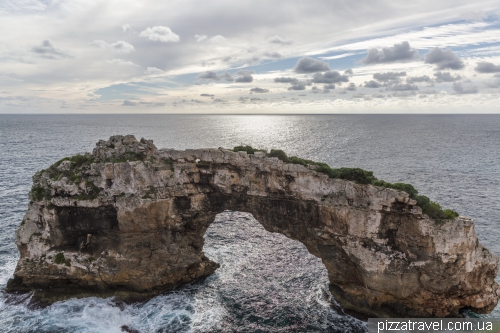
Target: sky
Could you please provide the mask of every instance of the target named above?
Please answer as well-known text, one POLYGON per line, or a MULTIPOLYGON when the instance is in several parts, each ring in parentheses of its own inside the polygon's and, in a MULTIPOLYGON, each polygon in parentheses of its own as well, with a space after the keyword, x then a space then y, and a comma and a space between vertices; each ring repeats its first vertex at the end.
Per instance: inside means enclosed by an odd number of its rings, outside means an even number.
POLYGON ((273 1, 220 0, 200 1, 58 0, 0 0, 0 113, 243 113, 247 114, 278 113, 500 113, 500 1, 436 0, 391 1, 387 0, 273 1))

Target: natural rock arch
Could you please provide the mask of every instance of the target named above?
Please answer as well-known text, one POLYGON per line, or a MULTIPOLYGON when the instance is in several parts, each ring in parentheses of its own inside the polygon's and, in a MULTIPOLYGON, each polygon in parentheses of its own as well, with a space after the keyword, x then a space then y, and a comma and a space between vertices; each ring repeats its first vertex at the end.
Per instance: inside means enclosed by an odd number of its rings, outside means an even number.
POLYGON ((21 253, 14 277, 8 284, 8 290, 39 289, 37 296, 51 302, 65 293, 81 296, 112 293, 124 297, 157 293, 212 274, 218 266, 203 255, 204 233, 217 214, 225 210, 249 212, 269 231, 281 233, 304 244, 310 252, 321 259, 328 271, 331 293, 342 306, 374 316, 413 317, 459 316, 461 308, 470 308, 480 312, 490 312, 500 298, 500 288, 494 281, 499 259, 479 244, 472 220, 462 217, 440 224, 428 218, 405 192, 330 178, 311 167, 284 163, 276 158, 268 158, 262 153, 233 152, 225 149, 209 149, 178 151, 171 149, 157 150, 151 141, 142 139, 139 143, 133 136, 116 136, 107 141, 99 141, 92 155, 61 161, 36 175, 31 196, 33 200, 17 232, 16 242, 21 253))

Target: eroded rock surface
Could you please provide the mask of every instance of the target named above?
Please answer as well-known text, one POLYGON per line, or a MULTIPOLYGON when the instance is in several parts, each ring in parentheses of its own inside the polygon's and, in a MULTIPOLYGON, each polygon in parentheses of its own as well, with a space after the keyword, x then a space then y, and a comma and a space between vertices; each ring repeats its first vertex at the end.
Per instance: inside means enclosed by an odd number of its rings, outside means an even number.
POLYGON ((459 310, 466 308, 482 313, 491 312, 500 297, 500 288, 495 282, 499 259, 479 244, 472 219, 462 217, 439 223, 428 218, 405 192, 335 179, 301 165, 284 163, 276 158, 268 158, 262 153, 233 152, 222 148, 179 151, 171 149, 157 149, 151 140, 138 141, 132 136, 115 136, 106 141, 99 141, 93 153, 59 162, 35 175, 30 205, 16 236, 16 242, 21 254, 13 279, 9 281, 8 290, 36 290, 36 297, 49 302, 66 296, 113 295, 128 297, 136 295, 152 295, 212 274, 219 266, 203 255, 204 233, 217 214, 225 210, 250 212, 268 231, 281 233, 304 244, 311 253, 320 258, 328 270, 331 292, 343 307, 375 316, 412 317, 460 316, 459 310))

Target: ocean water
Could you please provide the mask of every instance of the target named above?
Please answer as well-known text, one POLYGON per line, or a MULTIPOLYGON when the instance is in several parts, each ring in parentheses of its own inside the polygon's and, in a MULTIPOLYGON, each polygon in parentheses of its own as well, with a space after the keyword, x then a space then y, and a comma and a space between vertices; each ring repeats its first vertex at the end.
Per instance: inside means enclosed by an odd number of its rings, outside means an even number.
MULTIPOLYGON (((154 140, 157 147, 178 149, 217 147, 231 148, 244 143, 261 148, 279 148, 290 154, 327 163, 333 167, 359 167, 373 171, 378 178, 391 182, 405 182, 413 184, 420 192, 441 204, 475 220, 479 241, 500 256, 500 224, 498 212, 500 208, 500 115, 293 115, 285 116, 176 115, 0 115, 0 289, 13 274, 19 256, 14 240, 14 234, 27 208, 32 175, 63 157, 92 150, 98 140, 117 134, 132 134, 154 140)), ((250 214, 238 212, 224 212, 218 216, 206 233, 204 250, 208 257, 222 264, 216 273, 202 282, 191 284, 143 303, 123 304, 110 299, 90 298, 68 300, 43 308, 28 308, 29 296, 14 297, 0 293, 0 332, 122 332, 124 326, 139 332, 366 332, 366 324, 342 312, 329 294, 326 270, 319 259, 309 254, 303 245, 282 235, 266 232, 250 214)), ((488 316, 500 317, 499 306, 488 316)))

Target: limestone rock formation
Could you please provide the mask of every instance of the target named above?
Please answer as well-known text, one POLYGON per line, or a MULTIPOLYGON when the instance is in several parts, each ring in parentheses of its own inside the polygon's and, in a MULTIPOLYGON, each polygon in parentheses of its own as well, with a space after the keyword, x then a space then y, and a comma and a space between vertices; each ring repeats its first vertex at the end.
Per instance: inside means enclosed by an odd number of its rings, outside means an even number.
POLYGON ((29 208, 16 234, 16 242, 21 254, 13 279, 8 282, 8 290, 36 290, 35 296, 49 302, 66 296, 117 295, 125 297, 156 294, 212 274, 219 266, 203 255, 204 233, 217 214, 225 210, 250 212, 269 232, 278 232, 303 243, 312 254, 320 258, 328 271, 331 293, 343 307, 379 317, 429 317, 460 316, 460 309, 467 308, 482 313, 491 312, 500 297, 500 287, 495 281, 499 258, 479 244, 472 219, 462 217, 439 223, 430 219, 405 192, 328 177, 310 167, 284 163, 279 159, 266 157, 264 153, 249 155, 220 148, 179 151, 171 149, 157 149, 151 140, 138 141, 132 136, 115 136, 106 141, 99 141, 92 154, 78 155, 61 161, 35 175, 29 208))

